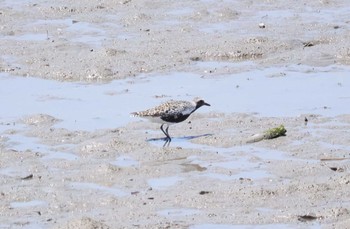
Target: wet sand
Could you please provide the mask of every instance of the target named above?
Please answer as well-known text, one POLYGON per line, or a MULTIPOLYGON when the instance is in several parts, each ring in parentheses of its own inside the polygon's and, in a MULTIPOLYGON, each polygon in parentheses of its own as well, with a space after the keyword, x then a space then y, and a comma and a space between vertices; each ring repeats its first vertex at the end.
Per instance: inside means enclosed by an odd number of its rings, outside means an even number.
POLYGON ((0 7, 0 16, 3 23, 0 28, 0 70, 2 110, 0 114, 0 228, 247 228, 345 228, 350 226, 349 166, 350 150, 348 131, 350 126, 348 80, 346 76, 350 60, 348 6, 346 1, 304 1, 297 4, 293 1, 258 2, 227 1, 164 2, 133 1, 88 1, 77 3, 60 2, 4 1, 0 7), (194 114, 189 120, 170 127, 170 134, 174 137, 169 147, 162 148, 163 141, 151 139, 163 137, 158 125, 139 119, 129 117, 129 112, 144 109, 168 99, 190 99, 195 96, 201 96, 213 105, 194 114), (287 128, 286 136, 254 143, 245 143, 251 136, 282 124, 287 128))

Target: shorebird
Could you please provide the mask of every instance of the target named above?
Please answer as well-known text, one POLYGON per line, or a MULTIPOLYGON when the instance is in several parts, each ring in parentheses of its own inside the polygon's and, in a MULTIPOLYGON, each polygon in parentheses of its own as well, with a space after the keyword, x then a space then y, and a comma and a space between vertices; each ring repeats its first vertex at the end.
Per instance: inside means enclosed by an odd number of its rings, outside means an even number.
POLYGON ((153 108, 143 111, 130 113, 132 116, 137 117, 146 118, 152 122, 161 124, 160 128, 166 137, 164 146, 172 140, 168 132, 169 126, 173 124, 179 123, 185 120, 194 112, 203 105, 211 106, 203 100, 199 98, 196 98, 192 101, 179 101, 171 100, 153 108), (164 131, 164 125, 166 125, 166 129, 164 131))

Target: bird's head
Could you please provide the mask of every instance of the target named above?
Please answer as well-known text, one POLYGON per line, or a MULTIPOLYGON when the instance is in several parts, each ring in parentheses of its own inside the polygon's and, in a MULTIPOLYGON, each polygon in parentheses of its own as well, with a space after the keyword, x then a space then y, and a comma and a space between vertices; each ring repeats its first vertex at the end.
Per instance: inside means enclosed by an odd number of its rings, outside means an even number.
POLYGON ((206 103, 203 99, 199 98, 195 98, 194 101, 196 105, 196 109, 197 109, 204 105, 206 106, 210 106, 210 104, 206 103))

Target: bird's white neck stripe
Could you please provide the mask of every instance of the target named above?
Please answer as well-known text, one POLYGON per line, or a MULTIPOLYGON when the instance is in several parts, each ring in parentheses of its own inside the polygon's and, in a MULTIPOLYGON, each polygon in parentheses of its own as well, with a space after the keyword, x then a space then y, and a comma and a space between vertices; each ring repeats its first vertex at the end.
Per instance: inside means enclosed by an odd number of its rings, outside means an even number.
POLYGON ((193 112, 195 108, 190 107, 192 108, 189 107, 185 109, 181 112, 183 115, 188 115, 192 113, 193 112))

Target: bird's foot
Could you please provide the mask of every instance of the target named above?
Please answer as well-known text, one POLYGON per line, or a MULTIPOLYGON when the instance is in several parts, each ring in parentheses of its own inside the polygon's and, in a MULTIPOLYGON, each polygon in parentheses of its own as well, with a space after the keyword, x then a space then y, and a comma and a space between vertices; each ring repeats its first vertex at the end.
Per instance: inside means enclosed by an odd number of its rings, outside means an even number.
POLYGON ((171 139, 170 137, 165 137, 167 138, 164 138, 165 143, 164 143, 163 147, 168 147, 170 145, 171 139))

